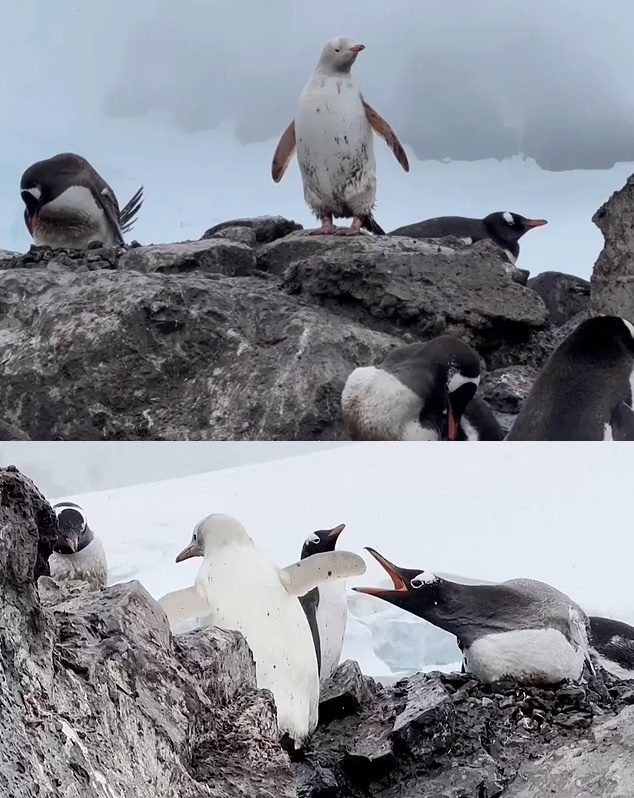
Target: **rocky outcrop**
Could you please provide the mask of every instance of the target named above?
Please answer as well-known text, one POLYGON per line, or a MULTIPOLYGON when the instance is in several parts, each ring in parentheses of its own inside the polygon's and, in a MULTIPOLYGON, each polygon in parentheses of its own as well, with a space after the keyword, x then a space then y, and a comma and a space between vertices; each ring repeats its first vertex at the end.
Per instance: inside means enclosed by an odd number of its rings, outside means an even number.
POLYGON ((57 531, 52 510, 30 482, 13 469, 0 470, 0 559, 2 612, 0 674, 0 795, 12 798, 186 798, 242 796, 296 796, 287 758, 279 746, 272 695, 255 689, 255 670, 251 654, 241 635, 214 629, 193 632, 175 641, 163 611, 138 582, 123 583, 97 592, 70 591, 70 595, 43 590, 51 606, 40 605, 35 580, 44 570, 57 531))
POLYGON ((631 175, 623 188, 615 192, 597 211, 593 217, 593 221, 604 236, 604 246, 595 264, 591 280, 591 308, 594 313, 613 314, 622 316, 634 322, 634 175, 631 175))
MULTIPOLYGON (((459 335, 478 350, 489 373, 524 366, 526 375, 535 373, 552 350, 555 332, 542 297, 526 285, 527 273, 510 265, 501 251, 488 240, 469 246, 455 238, 425 241, 396 237, 310 236, 293 222, 278 216, 228 221, 205 232, 200 241, 122 248, 93 247, 83 253, 34 248, 22 256, 0 256, 0 359, 3 390, 0 395, 1 434, 43 439, 82 440, 300 440, 345 438, 339 400, 347 376, 355 367, 379 362, 392 347, 448 333, 459 335)), ((505 381, 487 377, 501 404, 516 407, 519 395, 504 399, 505 381)))
POLYGON ((568 685, 555 690, 521 687, 509 681, 485 687, 464 674, 417 674, 386 689, 361 676, 355 663, 345 662, 337 669, 321 703, 320 724, 305 761, 293 766, 300 798, 324 798, 341 795, 353 798, 495 798, 502 795, 517 798, 541 798, 551 794, 561 798, 616 798, 634 794, 634 691, 632 682, 620 682, 606 674, 592 678, 587 685, 568 685))
POLYGON ((590 282, 574 275, 548 271, 540 273, 535 277, 528 280, 527 285, 541 296, 548 311, 551 325, 557 327, 563 325, 579 314, 587 310, 590 302, 590 282))
POLYGON ((549 793, 561 798, 620 798, 634 791, 634 682, 622 682, 602 672, 583 685, 564 685, 558 689, 523 688, 509 681, 483 687, 466 674, 417 674, 386 688, 361 674, 355 662, 343 662, 321 692, 319 727, 307 748, 291 761, 280 745, 272 694, 257 689, 252 655, 241 635, 211 627, 172 637, 164 611, 137 581, 89 592, 80 582, 60 588, 47 577, 47 563, 56 533, 55 515, 34 485, 14 468, 0 469, 0 595, 3 621, 0 625, 0 795, 10 798, 211 798, 427 798, 540 798, 549 793))

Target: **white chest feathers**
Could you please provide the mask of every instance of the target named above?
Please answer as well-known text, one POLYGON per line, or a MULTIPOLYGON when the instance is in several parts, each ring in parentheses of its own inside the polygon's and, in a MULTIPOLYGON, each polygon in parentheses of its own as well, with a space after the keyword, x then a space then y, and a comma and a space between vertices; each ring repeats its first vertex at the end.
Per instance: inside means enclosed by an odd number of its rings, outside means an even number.
POLYGON ((97 201, 89 189, 82 186, 71 186, 53 200, 47 203, 41 210, 38 222, 33 233, 33 240, 36 245, 67 246, 71 248, 81 245, 85 246, 92 240, 102 242, 107 245, 111 245, 119 241, 119 232, 113 226, 103 208, 97 201))
POLYGON ((583 646, 572 645, 560 631, 551 629, 518 630, 487 635, 475 641, 465 652, 466 669, 482 682, 487 683, 509 677, 525 684, 555 684, 565 679, 576 681, 581 677, 587 652, 583 646))
POLYGON ((351 436, 358 440, 406 440, 433 441, 439 439, 438 432, 425 428, 420 424, 419 415, 423 407, 423 402, 419 396, 388 372, 373 366, 356 368, 347 379, 342 395, 342 411, 345 423, 351 436))
POLYGON ((347 620, 347 602, 345 581, 341 581, 324 584, 319 587, 319 603, 316 614, 317 627, 319 634, 321 657, 320 678, 322 682, 328 678, 339 664, 342 652, 347 620))
POLYGON ((271 691, 275 699, 280 733, 287 733, 299 745, 316 729, 318 717, 319 681, 314 645, 307 619, 297 597, 289 595, 281 581, 278 569, 259 555, 255 548, 236 546, 213 552, 213 556, 204 560, 195 583, 196 589, 208 604, 210 611, 207 621, 221 628, 240 631, 245 638, 254 656, 258 687, 271 691))
POLYGON ((107 585, 107 561, 104 547, 99 538, 94 538, 86 547, 72 554, 60 554, 54 551, 49 560, 51 578, 58 582, 79 580, 88 583, 92 589, 99 589, 107 585))

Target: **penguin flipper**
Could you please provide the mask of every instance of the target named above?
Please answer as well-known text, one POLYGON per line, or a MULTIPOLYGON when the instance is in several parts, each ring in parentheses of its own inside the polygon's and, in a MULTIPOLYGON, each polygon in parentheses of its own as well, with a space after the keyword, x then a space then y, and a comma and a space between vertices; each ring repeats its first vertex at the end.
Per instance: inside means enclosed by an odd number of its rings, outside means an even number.
POLYGON ((158 599, 158 602, 166 614, 171 627, 184 622, 192 618, 208 616, 209 612, 209 607, 205 601, 200 595, 194 586, 187 588, 171 592, 158 599))
POLYGON ((363 575, 367 569, 364 560, 357 554, 345 551, 331 551, 312 555, 289 566, 280 570, 280 579, 289 594, 293 596, 302 596, 314 588, 327 581, 363 575))

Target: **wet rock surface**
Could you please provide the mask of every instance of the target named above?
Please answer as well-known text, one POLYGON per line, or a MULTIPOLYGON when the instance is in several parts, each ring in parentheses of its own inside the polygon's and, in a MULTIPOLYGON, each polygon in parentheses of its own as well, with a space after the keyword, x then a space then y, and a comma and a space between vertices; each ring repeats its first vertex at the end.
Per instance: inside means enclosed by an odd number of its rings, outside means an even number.
MULTIPOLYGON (((447 333, 459 335, 481 354, 488 390, 508 426, 523 396, 503 374, 518 366, 525 367, 523 385, 538 370, 558 342, 558 328, 548 314, 549 293, 541 295, 526 284, 526 272, 510 265, 502 252, 488 240, 470 246, 453 237, 426 241, 396 237, 311 235, 292 220, 270 216, 227 221, 207 230, 199 241, 118 247, 93 246, 85 252, 32 247, 28 254, 0 256, 0 359, 3 390, 0 394, 0 434, 8 439, 73 440, 345 440, 339 399, 347 377, 356 366, 378 364, 391 348, 447 333)), ((576 278, 559 274, 556 304, 562 319, 577 307, 576 278)))
POLYGON ((565 684, 558 689, 526 688, 507 680, 488 687, 463 674, 419 674, 385 688, 359 676, 367 685, 359 704, 360 686, 350 675, 353 663, 343 663, 335 673, 329 691, 349 694, 348 713, 322 718, 304 762, 293 767, 300 798, 335 796, 394 798, 489 798, 500 796, 539 798, 552 794, 560 798, 620 798, 634 787, 634 759, 630 756, 634 737, 634 683, 620 681, 604 672, 582 685, 565 684))

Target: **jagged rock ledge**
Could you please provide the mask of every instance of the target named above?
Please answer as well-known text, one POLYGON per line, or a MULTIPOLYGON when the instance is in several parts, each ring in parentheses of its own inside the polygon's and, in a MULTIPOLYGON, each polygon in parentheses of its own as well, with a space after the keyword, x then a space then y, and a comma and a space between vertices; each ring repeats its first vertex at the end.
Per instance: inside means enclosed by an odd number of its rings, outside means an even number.
POLYGON ((487 240, 469 246, 455 238, 422 241, 397 237, 310 236, 295 223, 277 216, 229 221, 208 230, 199 241, 119 248, 94 247, 83 253, 33 248, 24 256, 0 256, 0 359, 3 364, 0 436, 11 437, 20 431, 34 439, 95 440, 171 440, 344 439, 339 400, 346 377, 357 366, 379 362, 392 347, 449 333, 459 335, 479 351, 487 374, 483 390, 508 427, 535 375, 573 315, 578 321, 588 309, 587 282, 566 274, 527 281, 528 273, 511 266, 500 249, 487 240))
POLYGON ((76 585, 65 591, 47 590, 46 564, 55 535, 54 514, 32 483, 15 469, 0 469, 0 563, 3 616, 0 667, 0 794, 16 798, 229 798, 332 798, 338 796, 381 798, 540 798, 549 793, 561 798, 619 798, 634 791, 634 682, 621 682, 602 672, 587 685, 566 685, 555 691, 521 687, 509 682, 486 687, 463 675, 419 674, 386 688, 361 675, 355 662, 343 662, 322 694, 319 726, 308 749, 292 763, 280 747, 272 694, 256 689, 254 664, 245 640, 237 633, 208 628, 173 637, 162 609, 137 581, 116 585, 89 594, 76 585))

